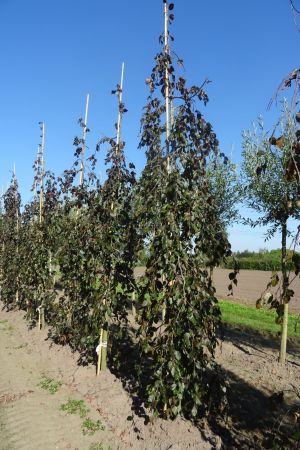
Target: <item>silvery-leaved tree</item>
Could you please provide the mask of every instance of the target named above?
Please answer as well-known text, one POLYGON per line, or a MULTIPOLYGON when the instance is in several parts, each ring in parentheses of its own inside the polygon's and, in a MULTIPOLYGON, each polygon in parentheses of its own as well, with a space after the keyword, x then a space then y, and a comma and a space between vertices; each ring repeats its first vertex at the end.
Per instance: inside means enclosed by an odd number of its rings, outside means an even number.
MULTIPOLYGON (((164 1, 165 19, 165 33, 159 38, 164 48, 155 56, 155 65, 150 76, 146 81, 150 89, 150 95, 143 114, 140 148, 146 148, 146 165, 141 177, 136 198, 136 214, 139 218, 139 234, 146 241, 149 252, 145 275, 138 285, 138 301, 141 306, 138 313, 140 350, 143 363, 142 374, 148 378, 146 390, 148 404, 155 413, 170 417, 180 414, 196 416, 203 407, 218 407, 223 398, 219 373, 214 358, 217 341, 216 330, 220 321, 220 313, 211 279, 204 267, 205 260, 213 249, 216 258, 221 259, 230 253, 230 246, 225 235, 219 233, 221 226, 207 171, 207 161, 210 155, 219 153, 219 144, 211 124, 205 120, 199 108, 200 103, 207 104, 208 98, 204 89, 206 82, 200 87, 194 86, 188 87, 185 78, 175 76, 175 57, 168 44, 172 38, 167 27, 174 19, 174 4, 164 1)), ((182 66, 182 60, 176 60, 182 66)))
MULTIPOLYGON (((288 307, 289 300, 293 296, 293 292, 289 287, 289 276, 287 268, 287 238, 289 234, 288 221, 292 218, 299 220, 300 216, 299 198, 300 192, 297 171, 297 163, 291 154, 300 155, 300 146, 295 119, 291 114, 286 104, 284 104, 279 129, 275 130, 279 135, 275 138, 275 132, 271 135, 264 128, 262 118, 254 129, 243 132, 243 159, 241 173, 245 202, 247 206, 256 212, 258 219, 247 221, 253 226, 263 225, 268 227, 267 238, 271 237, 279 230, 281 234, 281 268, 282 276, 281 287, 278 297, 272 295, 264 296, 256 303, 259 308, 266 299, 270 306, 276 308, 278 315, 277 321, 282 325, 280 355, 279 359, 281 363, 285 363, 287 339, 288 307)), ((274 286, 279 282, 278 276, 274 275, 270 284, 274 286)), ((294 264, 299 266, 296 253, 294 259, 294 264)))
MULTIPOLYGON (((214 199, 214 212, 218 218, 220 227, 219 231, 220 235, 225 234, 227 237, 228 228, 239 220, 238 204, 241 200, 241 188, 237 171, 236 165, 224 155, 218 153, 217 155, 213 154, 208 160, 207 165, 207 174, 210 192, 211 192, 214 199)), ((208 255, 207 266, 209 266, 212 274, 213 267, 222 263, 223 255, 216 251, 212 248, 208 255), (221 260, 219 259, 221 255, 221 260)), ((212 245, 218 245, 218 241, 222 244, 222 240, 213 241, 212 240, 212 245)), ((232 273, 231 277, 236 274, 232 273)))

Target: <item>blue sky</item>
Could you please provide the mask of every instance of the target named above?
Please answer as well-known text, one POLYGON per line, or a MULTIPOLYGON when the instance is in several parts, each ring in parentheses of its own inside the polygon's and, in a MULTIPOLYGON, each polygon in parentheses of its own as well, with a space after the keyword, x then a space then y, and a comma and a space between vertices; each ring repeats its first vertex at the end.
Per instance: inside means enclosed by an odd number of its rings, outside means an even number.
MULTIPOLYGON (((137 149, 140 116, 148 91, 144 81, 153 67, 153 57, 159 48, 158 37, 163 27, 162 0, 143 1, 139 0, 105 2, 97 0, 54 0, 48 1, 26 0, 0 0, 0 51, 1 59, 0 82, 0 130, 1 134, 0 153, 0 186, 7 186, 15 162, 23 201, 29 200, 33 174, 31 167, 35 157, 40 135, 38 121, 44 121, 46 126, 46 166, 58 174, 71 165, 73 158, 73 137, 81 132, 76 121, 84 115, 85 95, 90 92, 90 102, 88 146, 93 149, 98 139, 105 135, 113 135, 117 112, 116 98, 109 94, 119 80, 122 60, 125 64, 124 100, 129 111, 125 117, 123 131, 128 159, 134 162, 140 172, 144 162, 143 152, 137 149)), ((204 113, 214 126, 223 149, 228 155, 233 148, 233 160, 239 165, 241 149, 241 134, 261 112, 270 126, 276 121, 278 109, 267 110, 268 103, 280 82, 287 73, 299 65, 298 52, 300 35, 294 24, 288 0, 253 0, 247 3, 236 0, 221 1, 177 0, 175 4, 175 22, 171 29, 175 37, 174 49, 185 61, 185 75, 190 83, 201 83, 207 76, 212 82, 208 88, 210 102, 204 113)), ((263 240, 263 230, 252 230, 237 224, 230 233, 234 250, 279 247, 278 238, 265 244, 263 240)))

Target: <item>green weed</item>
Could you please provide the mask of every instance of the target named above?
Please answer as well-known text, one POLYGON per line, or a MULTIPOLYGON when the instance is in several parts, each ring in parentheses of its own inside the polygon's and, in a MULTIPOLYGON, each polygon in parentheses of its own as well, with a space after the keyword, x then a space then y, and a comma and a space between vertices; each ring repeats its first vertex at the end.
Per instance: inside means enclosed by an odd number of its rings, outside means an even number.
POLYGON ((94 432, 101 430, 101 431, 105 430, 105 427, 100 420, 94 421, 92 419, 88 418, 86 418, 83 423, 82 426, 82 431, 84 435, 92 435, 96 433, 94 432))
POLYGON ((60 410, 67 412, 69 414, 75 414, 78 412, 81 418, 85 418, 89 410, 85 404, 83 400, 68 399, 67 403, 63 404, 60 406, 60 410))
POLYGON ((60 381, 57 381, 49 377, 45 374, 42 374, 41 380, 40 381, 38 385, 39 386, 43 389, 49 391, 52 395, 56 393, 58 391, 62 384, 60 381))
MULTIPOLYGON (((89 448, 89 450, 105 450, 105 448, 102 443, 93 443, 89 448)), ((112 447, 109 446, 107 450, 113 450, 112 447)))

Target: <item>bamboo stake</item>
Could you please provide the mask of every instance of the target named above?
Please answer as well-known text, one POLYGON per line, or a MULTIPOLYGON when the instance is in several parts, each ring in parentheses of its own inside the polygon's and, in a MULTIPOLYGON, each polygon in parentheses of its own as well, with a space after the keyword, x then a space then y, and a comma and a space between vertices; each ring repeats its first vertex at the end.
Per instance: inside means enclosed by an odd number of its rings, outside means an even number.
MULTIPOLYGON (((165 91, 166 113, 166 136, 167 150, 167 154, 169 151, 169 147, 170 125, 170 98, 169 75, 169 64, 166 64, 165 73, 165 91)), ((169 17, 168 8, 168 4, 167 0, 164 4, 164 52, 166 57, 169 56, 169 39, 168 25, 169 17)))
POLYGON ((101 365, 102 349, 102 343, 103 333, 103 329, 101 329, 100 334, 99 344, 97 353, 98 357, 97 364, 97 375, 98 377, 101 369, 101 365))
POLYGON ((83 130, 82 147, 81 158, 80 177, 79 186, 82 186, 84 178, 84 174, 85 162, 84 157, 85 159, 85 146, 86 142, 87 124, 88 117, 89 99, 89 94, 87 94, 86 99, 85 117, 84 122, 83 130))
POLYGON ((42 221, 43 199, 44 191, 44 157, 45 137, 45 127, 44 123, 41 123, 41 128, 42 134, 41 139, 42 137, 41 146, 41 172, 40 185, 39 204, 39 222, 41 225, 42 221))
POLYGON ((41 318, 40 307, 38 307, 38 329, 40 332, 41 328, 41 318))
POLYGON ((102 336, 103 338, 101 350, 101 371, 102 371, 106 370, 107 366, 107 352, 108 334, 108 330, 104 328, 102 331, 103 331, 103 335, 102 336))
MULTIPOLYGON (((118 153, 120 149, 121 139, 122 119, 122 115, 121 106, 123 98, 124 69, 125 63, 124 65, 124 61, 122 64, 120 85, 118 93, 118 114, 117 129, 116 152, 118 153)), ((107 329, 102 328, 100 332, 100 336, 102 339, 101 345, 99 350, 98 363, 98 371, 101 370, 101 371, 106 370, 107 364, 107 355, 108 333, 108 324, 106 324, 107 329)), ((114 201, 111 204, 111 210, 114 211, 114 201)), ((104 298, 103 303, 105 306, 106 301, 104 298)))
POLYGON ((132 312, 134 319, 136 315, 136 309, 135 302, 136 300, 135 291, 133 291, 132 296, 132 312))
MULTIPOLYGON (((169 74, 169 65, 170 64, 166 63, 165 74, 165 97, 166 119, 166 139, 167 161, 167 173, 170 174, 170 165, 169 148, 170 126, 171 125, 170 120, 170 97, 169 74)), ((168 26, 169 18, 168 7, 169 9, 168 0, 164 4, 164 52, 166 57, 169 56, 169 35, 168 26)), ((163 322, 165 321, 166 311, 166 305, 164 302, 162 313, 162 318, 163 322)), ((162 282, 165 283, 165 276, 163 273, 162 278, 162 282)))
MULTIPOLYGON (((39 182, 40 186, 39 199, 39 222, 41 226, 43 219, 43 214, 44 192, 44 161, 45 139, 45 125, 42 121, 40 124, 41 130, 41 134, 40 156, 38 159, 38 164, 40 164, 40 178, 39 182)), ((42 302, 38 308, 38 328, 39 330, 43 329, 45 325, 44 307, 42 302)))
POLYGON ((119 109, 118 113, 117 132, 117 151, 119 151, 119 148, 121 140, 121 135, 122 117, 122 113, 120 110, 120 106, 122 103, 123 96, 123 92, 124 72, 124 61, 122 64, 121 75, 120 90, 119 88, 118 97, 119 109))

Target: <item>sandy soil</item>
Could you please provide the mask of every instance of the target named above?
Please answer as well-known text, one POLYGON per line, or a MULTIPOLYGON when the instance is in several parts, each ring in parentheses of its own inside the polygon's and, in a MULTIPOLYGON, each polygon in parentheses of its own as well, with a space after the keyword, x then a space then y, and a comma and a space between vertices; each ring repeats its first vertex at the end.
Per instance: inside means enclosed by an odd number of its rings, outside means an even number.
MULTIPOLYGON (((262 293, 264 292, 271 278, 272 272, 267 271, 245 270, 241 270, 237 277, 238 281, 238 285, 234 287, 234 295, 229 297, 230 300, 235 300, 239 303, 255 306, 256 300, 260 298, 262 293)), ((228 286, 230 282, 228 276, 231 270, 215 268, 213 274, 213 279, 216 289, 217 296, 224 299, 228 298, 228 286)), ((289 308, 291 313, 300 314, 300 279, 298 276, 291 284, 290 288, 294 290, 294 297, 291 299, 289 308)), ((135 269, 135 275, 138 277, 144 274, 145 267, 139 267, 135 269)), ((273 288, 273 292, 276 292, 277 288, 273 288)))
POLYGON ((0 450, 52 450, 57 449, 88 450, 92 443, 102 443, 104 450, 129 449, 137 450, 231 449, 261 449, 272 431, 285 428, 284 419, 280 429, 279 424, 286 411, 293 412, 296 400, 292 385, 300 390, 300 352, 297 344, 289 343, 287 366, 279 366, 277 362, 278 343, 268 336, 254 335, 244 330, 234 329, 225 329, 225 336, 217 354, 217 360, 223 368, 227 379, 229 408, 228 416, 215 420, 202 420, 196 425, 184 419, 174 421, 154 420, 141 406, 141 402, 127 390, 121 380, 108 370, 97 379, 93 366, 83 367, 77 366, 78 354, 71 352, 69 348, 55 345, 47 337, 47 331, 29 330, 21 312, 6 312, 2 310, 0 314, 0 450), (84 436, 81 429, 82 419, 76 415, 68 415, 58 409, 68 398, 83 399, 90 409, 89 416, 94 420, 100 419, 105 427, 105 431, 97 431, 94 436, 84 436), (42 372, 63 383, 57 394, 52 395, 38 386, 42 372), (280 403, 273 401, 272 395, 284 390, 284 397, 280 403))

